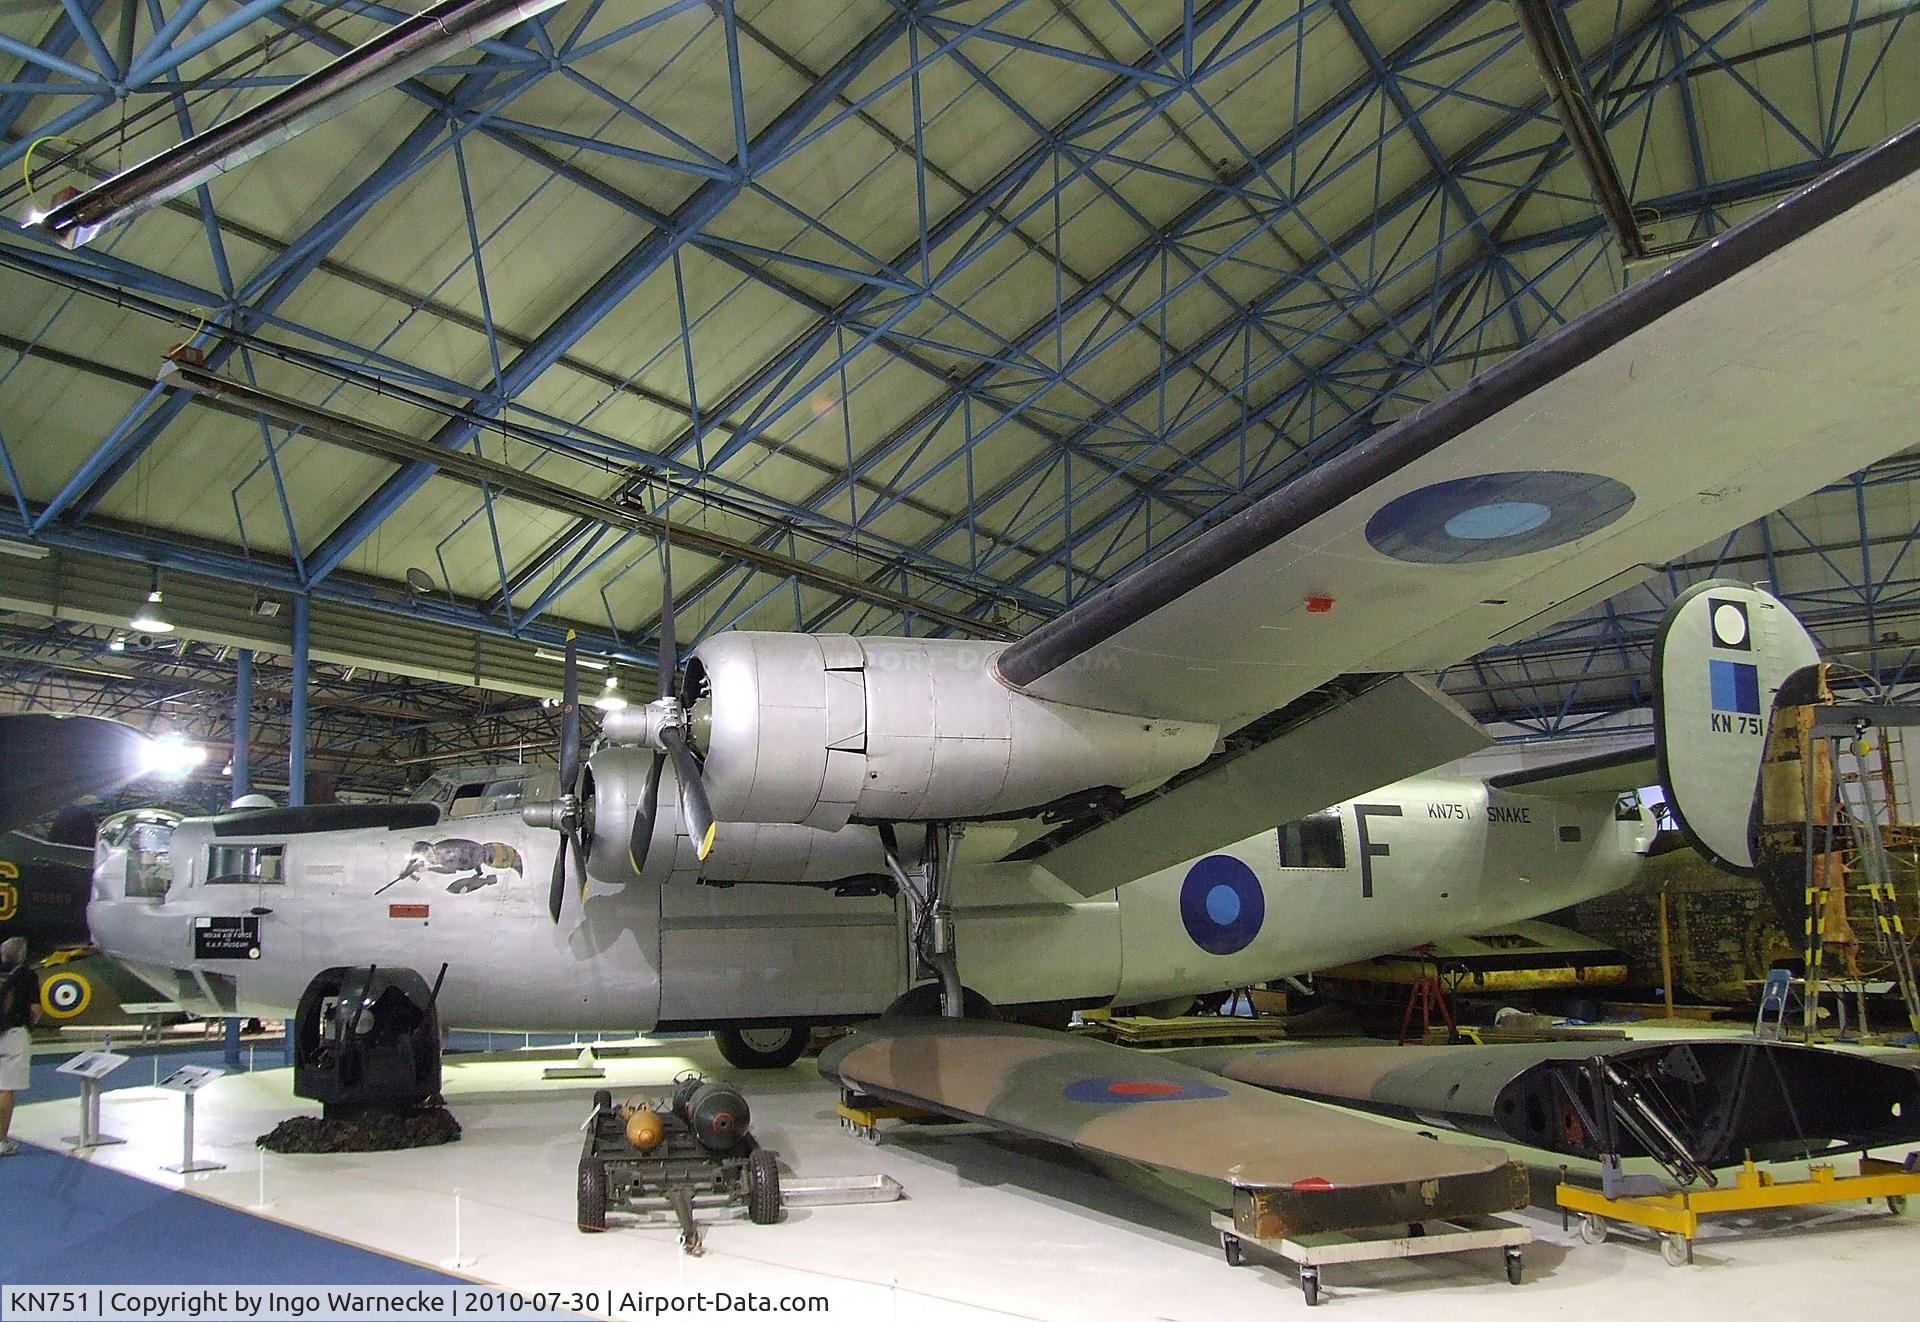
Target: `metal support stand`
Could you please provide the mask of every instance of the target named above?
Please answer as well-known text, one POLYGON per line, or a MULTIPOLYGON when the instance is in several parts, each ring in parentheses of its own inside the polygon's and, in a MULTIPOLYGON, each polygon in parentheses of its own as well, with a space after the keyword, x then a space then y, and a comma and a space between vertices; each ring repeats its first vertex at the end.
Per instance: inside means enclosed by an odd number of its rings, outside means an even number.
POLYGON ((225 1169, 224 1164, 208 1161, 196 1161, 194 1153, 195 1101, 193 1092, 184 1093, 183 1154, 181 1164, 164 1166, 163 1169, 173 1173, 186 1174, 225 1169))
POLYGON ((125 1143, 124 1139, 103 1134, 100 1130, 100 1105, 103 1088, 101 1079, 82 1077, 80 1097, 81 1121, 79 1134, 62 1139, 71 1149, 80 1150, 125 1143))

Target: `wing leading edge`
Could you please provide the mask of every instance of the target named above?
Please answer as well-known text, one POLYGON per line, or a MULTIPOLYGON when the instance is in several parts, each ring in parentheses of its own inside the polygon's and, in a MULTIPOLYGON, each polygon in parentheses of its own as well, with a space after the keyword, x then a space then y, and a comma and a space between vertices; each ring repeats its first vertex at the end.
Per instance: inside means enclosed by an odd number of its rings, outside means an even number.
POLYGON ((1901 448, 1920 368, 1920 125, 1860 156, 1406 418, 1390 425, 1012 644, 995 661, 1002 681, 1041 698, 1102 709, 1218 723, 1230 731, 1344 673, 1436 669, 1521 629, 1534 630, 1686 551, 1901 448))

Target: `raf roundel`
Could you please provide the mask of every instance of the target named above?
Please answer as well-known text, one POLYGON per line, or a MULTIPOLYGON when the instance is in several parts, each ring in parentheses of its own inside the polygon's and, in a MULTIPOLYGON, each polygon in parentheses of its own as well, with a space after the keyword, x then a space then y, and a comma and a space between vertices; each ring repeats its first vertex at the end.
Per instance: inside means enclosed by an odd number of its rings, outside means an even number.
POLYGON ((1634 504, 1634 492, 1622 482, 1601 475, 1568 471, 1517 471, 1448 480, 1410 491, 1384 504, 1366 523, 1365 538, 1379 552, 1406 562, 1441 564, 1473 563, 1507 558, 1557 547, 1603 528, 1621 518, 1634 504))
POLYGON ((41 1008, 50 1019, 63 1020, 77 1017, 89 1007, 92 997, 92 988, 88 979, 79 973, 62 972, 50 976, 43 982, 41 990, 41 1008))
POLYGON ((1211 855, 1191 866, 1180 888, 1179 907, 1183 926, 1196 946, 1214 955, 1230 955, 1244 949, 1258 936, 1265 918, 1265 897, 1257 877, 1248 863, 1228 855, 1211 855))
POLYGON ((1075 1080, 1062 1091, 1066 1099, 1075 1102, 1109 1105, 1128 1105, 1155 1102, 1219 1098, 1227 1095, 1225 1090, 1207 1084, 1144 1078, 1099 1077, 1075 1080))

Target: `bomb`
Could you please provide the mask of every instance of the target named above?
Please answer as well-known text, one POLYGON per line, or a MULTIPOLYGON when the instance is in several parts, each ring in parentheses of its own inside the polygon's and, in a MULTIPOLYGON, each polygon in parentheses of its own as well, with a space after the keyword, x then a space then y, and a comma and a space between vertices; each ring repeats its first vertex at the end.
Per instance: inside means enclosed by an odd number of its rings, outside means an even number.
POLYGON ((684 1123, 700 1145, 713 1153, 720 1154, 732 1151, 746 1138, 750 1123, 750 1110, 744 1096, 731 1084, 691 1076, 677 1082, 672 1105, 674 1114, 684 1123))
POLYGON ((636 1099, 625 1108, 625 1131, 628 1142, 641 1153, 650 1152, 660 1144, 664 1137, 664 1126, 662 1118, 645 1099, 636 1099))

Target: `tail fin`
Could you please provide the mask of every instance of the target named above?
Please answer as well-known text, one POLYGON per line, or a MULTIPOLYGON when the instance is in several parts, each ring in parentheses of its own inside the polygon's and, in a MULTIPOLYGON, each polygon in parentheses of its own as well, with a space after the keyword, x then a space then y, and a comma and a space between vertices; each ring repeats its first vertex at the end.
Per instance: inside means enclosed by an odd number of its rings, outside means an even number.
POLYGON ((1674 602, 1656 639, 1652 671, 1657 768, 1674 820, 1686 839, 1713 862, 1732 871, 1751 874, 1754 864, 1750 823, 1775 695, 1794 672, 1818 663, 1818 648, 1812 636, 1785 605, 1764 590, 1728 580, 1711 580, 1692 587, 1674 602))

